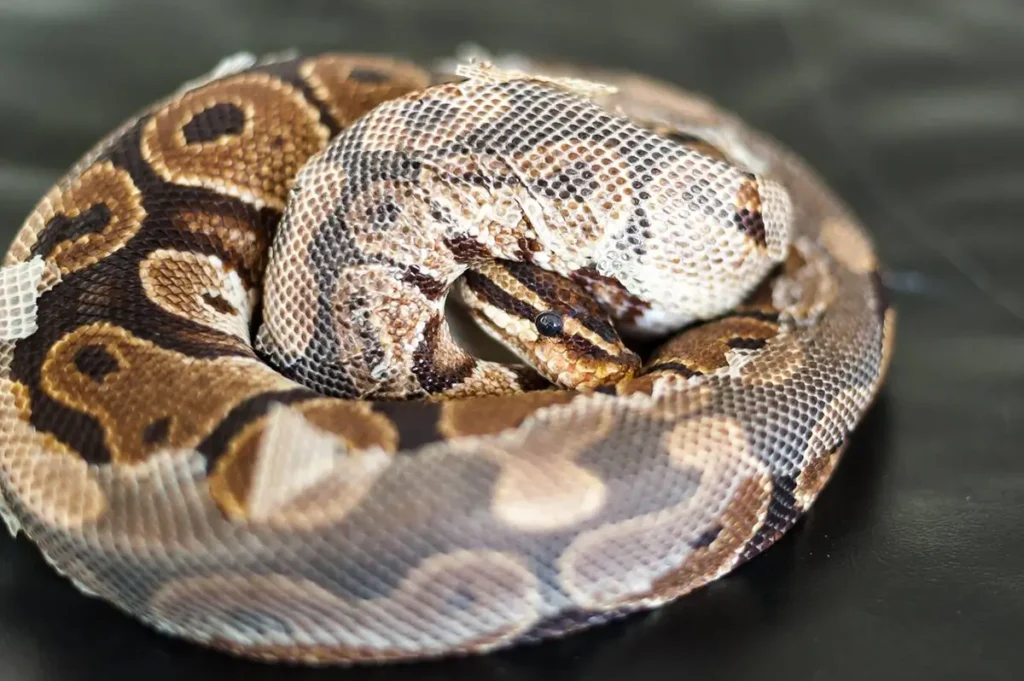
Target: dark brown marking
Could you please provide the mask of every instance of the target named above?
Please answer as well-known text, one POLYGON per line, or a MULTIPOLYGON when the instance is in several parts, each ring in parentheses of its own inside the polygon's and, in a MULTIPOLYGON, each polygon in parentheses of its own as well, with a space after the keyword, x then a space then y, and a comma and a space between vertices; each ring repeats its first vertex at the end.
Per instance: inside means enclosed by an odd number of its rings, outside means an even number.
POLYGON ((604 359, 609 358, 609 354, 605 351, 584 338, 574 335, 570 336, 565 336, 561 342, 568 351, 576 353, 581 357, 600 358, 604 359))
POLYGON ((744 208, 736 212, 732 218, 737 227, 751 238, 762 247, 767 247, 766 234, 766 229, 763 220, 763 215, 759 212, 752 212, 748 209, 744 208))
POLYGON ((411 450, 444 439, 444 435, 438 430, 438 418, 441 408, 441 403, 435 402, 405 401, 382 401, 373 403, 373 410, 391 419, 398 432, 398 450, 411 450))
POLYGON ((537 240, 522 236, 517 239, 517 246, 519 250, 518 256, 526 263, 532 263, 534 258, 535 253, 540 251, 544 248, 537 240))
POLYGON ((213 141, 221 137, 241 134, 245 130, 246 118, 245 112, 235 104, 228 102, 222 102, 213 105, 192 117, 181 129, 187 144, 199 144, 213 141))
POLYGON ((541 312, 522 300, 516 298, 501 288, 487 277, 473 270, 468 270, 464 276, 465 284, 488 303, 511 314, 527 319, 532 320, 541 312))
POLYGON ((728 365, 727 352, 737 348, 756 349, 764 345, 767 340, 777 336, 778 325, 753 316, 742 315, 725 317, 696 326, 681 333, 656 350, 655 356, 651 358, 652 370, 670 363, 683 365, 690 371, 709 374, 728 365))
POLYGON ((572 317, 585 327, 609 343, 619 343, 620 339, 609 319, 608 313, 579 281, 562 277, 556 274, 525 263, 501 261, 502 267, 521 284, 564 315, 572 317))
POLYGON ((237 315, 238 311, 231 303, 221 296, 207 292, 202 294, 202 300, 208 305, 219 313, 237 315))
POLYGON ((755 176, 750 176, 741 185, 736 196, 736 206, 733 221, 739 229, 752 239, 762 248, 767 248, 766 235, 762 212, 762 203, 759 186, 755 176))
POLYGON ((143 432, 142 437, 143 443, 147 445, 161 444, 167 441, 170 431, 172 417, 167 416, 150 423, 143 432))
POLYGON ((56 215, 48 222, 31 250, 32 254, 47 258, 56 246, 66 241, 74 241, 88 234, 97 234, 103 231, 110 223, 113 213, 105 203, 96 203, 73 218, 63 214, 56 215))
POLYGON ((216 427, 197 447, 198 451, 207 457, 207 470, 211 471, 218 458, 223 455, 232 439, 249 423, 259 417, 265 415, 273 404, 288 405, 320 397, 316 392, 303 388, 297 388, 292 390, 268 392, 251 397, 236 405, 216 427))
POLYGON ((645 368, 640 375, 645 375, 661 371, 667 371, 681 374, 687 378, 702 375, 701 371, 689 367, 685 364, 681 362, 668 361, 670 362, 657 363, 645 368))
POLYGON ((766 518, 755 534, 744 546, 740 554, 739 563, 745 562, 764 551, 782 536, 796 521, 799 517, 800 513, 797 507, 794 495, 797 481, 791 477, 777 475, 772 477, 771 497, 766 518))
POLYGON ((880 324, 884 326, 886 314, 891 305, 890 292, 884 281, 881 271, 876 269, 869 274, 874 296, 875 304, 876 308, 875 311, 880 324))
POLYGON ((385 72, 367 67, 360 67, 356 66, 349 72, 349 77, 362 83, 380 85, 389 83, 391 79, 391 75, 385 72))
POLYGON ((493 259, 493 257, 488 249, 471 237, 466 235, 457 235, 445 238, 444 242, 458 262, 462 264, 472 264, 493 259))
POLYGON ((722 532, 723 528, 720 524, 707 530, 690 542, 690 546, 695 549, 702 548, 706 548, 712 544, 722 532))
POLYGON ((477 364, 477 360, 467 353, 462 353, 453 361, 445 362, 440 350, 442 335, 441 324, 444 318, 439 316, 430 320, 424 328, 422 340, 413 353, 412 371, 423 389, 430 394, 441 393, 460 383, 470 375, 477 364))
POLYGON ((414 285, 428 298, 432 300, 437 300, 448 290, 448 286, 444 282, 433 277, 421 271, 418 266, 414 265, 406 270, 402 277, 402 281, 414 285))
POLYGON ((627 326, 632 324, 651 307, 647 302, 629 293, 622 284, 613 278, 602 275, 594 267, 588 266, 575 271, 570 275, 570 279, 585 290, 614 317, 627 326))
POLYGON ((100 385, 108 375, 116 372, 120 368, 117 360, 103 345, 88 345, 79 349, 74 356, 74 362, 78 371, 87 376, 95 382, 100 385))
POLYGON ((731 349, 756 350, 760 349, 766 345, 767 340, 763 338, 751 338, 737 337, 728 340, 726 343, 731 349))

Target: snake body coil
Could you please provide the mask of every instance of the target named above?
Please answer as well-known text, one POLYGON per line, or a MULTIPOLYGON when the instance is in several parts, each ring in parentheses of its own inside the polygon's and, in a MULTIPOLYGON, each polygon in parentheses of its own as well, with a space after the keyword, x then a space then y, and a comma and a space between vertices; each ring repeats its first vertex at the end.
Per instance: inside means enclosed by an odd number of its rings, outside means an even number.
POLYGON ((19 232, 0 270, 0 509, 11 530, 24 530, 53 565, 85 592, 101 597, 164 632, 251 657, 324 663, 417 658, 481 651, 553 636, 670 601, 725 574, 771 545, 807 510, 831 475, 850 433, 882 385, 895 331, 871 242, 842 203, 793 155, 703 99, 640 76, 552 64, 532 64, 530 74, 480 66, 445 75, 382 56, 329 54, 264 61, 191 85, 126 123, 95 147, 44 197, 19 232), (482 327, 531 366, 481 361, 461 348, 444 319, 448 293, 456 293, 482 327), (661 338, 642 363, 619 338, 661 338))

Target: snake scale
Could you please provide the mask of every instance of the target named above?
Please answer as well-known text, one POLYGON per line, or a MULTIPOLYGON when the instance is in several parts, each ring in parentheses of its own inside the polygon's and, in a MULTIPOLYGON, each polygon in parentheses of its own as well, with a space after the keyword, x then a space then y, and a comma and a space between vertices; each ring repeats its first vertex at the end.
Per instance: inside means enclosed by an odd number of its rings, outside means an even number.
POLYGON ((891 355, 895 326, 872 243, 851 213, 795 155, 700 96, 637 74, 540 61, 505 67, 476 61, 451 72, 380 55, 332 54, 253 60, 192 83, 123 124, 76 163, 27 217, 0 270, 0 509, 12 532, 24 531, 53 566, 85 593, 104 599, 164 633, 252 658, 311 663, 407 660, 476 652, 557 636, 673 600, 725 574, 770 546, 808 509, 828 480, 852 431, 879 390, 891 355), (466 351, 448 321, 448 299, 519 359, 488 362, 466 351))

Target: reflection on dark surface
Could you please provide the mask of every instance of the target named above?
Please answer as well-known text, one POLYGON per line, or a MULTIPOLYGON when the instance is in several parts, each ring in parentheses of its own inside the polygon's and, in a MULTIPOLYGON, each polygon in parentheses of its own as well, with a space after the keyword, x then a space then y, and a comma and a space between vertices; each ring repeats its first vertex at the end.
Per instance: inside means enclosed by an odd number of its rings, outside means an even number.
POLYGON ((0 676, 20 681, 116 679, 546 679, 1002 679, 1019 678, 1020 634, 1024 627, 1024 559, 1019 539, 1024 500, 1021 443, 1024 439, 1024 235, 1021 231, 1024 142, 1024 6, 1012 0, 784 0, 520 2, 360 0, 342 3, 223 0, 10 0, 0 5, 0 219, 6 241, 47 188, 87 147, 129 114, 238 50, 264 52, 284 49, 386 51, 424 60, 444 56, 468 39, 497 51, 517 50, 640 70, 707 93, 806 156, 859 214, 877 238, 900 314, 896 357, 885 395, 859 430, 834 479, 806 520, 773 548, 721 581, 662 610, 552 643, 459 661, 354 670, 287 669, 244 662, 157 635, 100 602, 82 596, 50 570, 26 540, 0 540, 0 676))

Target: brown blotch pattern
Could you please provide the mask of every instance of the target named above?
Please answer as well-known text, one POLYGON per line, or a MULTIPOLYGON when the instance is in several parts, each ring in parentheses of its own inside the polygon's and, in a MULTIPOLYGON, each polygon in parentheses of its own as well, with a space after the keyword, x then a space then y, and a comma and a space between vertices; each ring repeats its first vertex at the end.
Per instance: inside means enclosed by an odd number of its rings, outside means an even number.
MULTIPOLYGON (((410 289, 394 278, 391 267, 380 265, 347 267, 340 275, 332 303, 332 316, 339 348, 338 366, 344 366, 355 390, 360 394, 373 394, 382 397, 419 393, 420 387, 410 362, 401 361, 427 342, 418 323, 424 307, 434 312, 435 302, 428 299, 415 289, 410 289), (374 292, 373 310, 366 307, 370 290, 374 292)), ((438 370, 451 366, 445 364, 446 356, 437 354, 438 370)))
POLYGON ((57 265, 62 275, 66 275, 93 265, 123 247, 138 231, 146 214, 142 204, 142 197, 127 171, 116 167, 107 160, 92 166, 84 172, 68 187, 59 186, 50 191, 26 222, 19 239, 8 254, 8 261, 22 248, 27 247, 57 265), (33 244, 26 243, 24 237, 34 233, 37 239, 33 244))
POLYGON ((262 392, 292 388, 293 384, 273 372, 257 360, 243 357, 225 357, 209 360, 201 360, 162 348, 133 336, 127 331, 105 322, 81 327, 55 343, 50 349, 41 369, 41 385, 48 395, 63 405, 92 416, 101 425, 113 462, 139 463, 163 447, 194 448, 239 402, 262 392), (85 347, 93 354, 103 353, 103 376, 99 376, 93 365, 79 366, 85 347), (147 438, 155 424, 166 419, 166 436, 161 443, 147 438), (182 396, 188 396, 187 404, 182 402, 182 396))
POLYGON ((765 466, 754 457, 741 425, 730 418, 699 415, 682 420, 662 438, 669 464, 692 472, 695 477, 692 493, 670 508, 594 529, 577 536, 558 560, 562 587, 580 607, 609 610, 647 597, 660 603, 708 581, 731 568, 740 548, 755 534, 765 516, 771 496, 771 478, 765 466), (627 550, 632 555, 630 562, 618 559, 627 550))
POLYGON ((300 74, 309 84, 316 98, 327 107, 335 121, 342 127, 347 127, 366 112, 383 102, 429 85, 430 79, 428 73, 409 63, 383 57, 354 55, 336 55, 307 60, 300 68, 300 74))
POLYGON ((266 74, 249 73, 227 78, 183 95, 153 116, 144 127, 141 146, 143 157, 163 180, 181 185, 210 188, 260 207, 283 209, 288 190, 299 167, 312 155, 326 145, 330 130, 320 122, 318 109, 308 102, 297 88, 266 74), (245 123, 237 133, 220 135, 209 141, 189 142, 184 130, 196 118, 213 107, 229 103, 244 113, 245 123))
POLYGON ((495 517, 508 526, 523 532, 547 532, 569 527, 597 514, 606 502, 607 487, 598 474, 579 465, 575 458, 607 435, 616 423, 613 415, 607 410, 594 411, 584 416, 578 416, 568 409, 550 413, 533 428, 530 447, 523 448, 515 437, 499 443, 482 443, 473 455, 485 457, 502 467, 493 489, 491 510, 495 517), (575 434, 570 438, 564 437, 567 432, 575 434))
POLYGON ((469 235, 456 234, 449 237, 445 237, 444 242, 447 247, 451 252, 456 261, 461 264, 469 264, 477 262, 489 260, 493 258, 489 249, 486 245, 480 243, 469 235))
POLYGON ((442 403, 438 426, 438 430, 446 437, 451 438, 462 436, 493 434, 519 426, 525 419, 538 410, 552 405, 569 403, 577 395, 573 392, 558 390, 549 390, 521 393, 500 397, 490 397, 468 400, 452 400, 442 403))
POLYGON ((428 557, 410 571, 389 594, 366 601, 346 599, 309 580, 278 574, 254 575, 221 575, 188 577, 166 583, 150 601, 150 615, 177 622, 205 640, 213 637, 216 646, 277 657, 286 651, 301 658, 325 661, 409 658, 431 653, 486 649, 525 631, 537 620, 541 597, 537 578, 517 555, 485 550, 463 550, 428 557), (294 631, 306 632, 307 640, 302 644, 295 643, 294 631))
POLYGON ((216 213, 182 210, 172 216, 175 227, 192 232, 210 244, 227 265, 237 270, 245 286, 254 288, 260 284, 267 256, 268 236, 264 228, 239 215, 231 213, 216 213))
POLYGON ((237 519, 252 518, 278 527, 307 528, 340 520, 369 492, 377 476, 387 464, 387 456, 397 449, 398 434, 392 423, 383 415, 373 412, 370 403, 317 399, 274 410, 248 424, 230 442, 211 473, 209 480, 211 497, 228 516, 237 519), (279 505, 276 498, 267 498, 267 490, 284 495, 279 505), (266 457, 277 457, 278 461, 269 466, 266 457))
POLYGON ((650 305, 642 299, 629 293, 622 284, 610 277, 602 276, 594 267, 586 267, 577 270, 571 274, 571 279, 585 289, 624 327, 628 329, 646 312, 650 309, 650 305))
POLYGON ((649 362, 647 372, 662 370, 696 374, 709 374, 719 369, 729 366, 729 354, 735 350, 759 346, 778 334, 778 324, 753 317, 729 317, 695 327, 680 334, 658 349, 649 362))
POLYGON ((233 269, 227 269, 218 257, 174 250, 157 250, 149 254, 139 265, 139 276, 147 297, 168 313, 226 333, 238 339, 242 349, 248 346, 250 333, 249 326, 252 308, 255 304, 256 292, 247 289, 240 277, 233 269))
POLYGON ((42 522, 63 530, 76 530, 102 516, 107 508, 107 499, 88 464, 72 454, 67 447, 48 434, 34 429, 29 423, 30 405, 28 390, 23 384, 0 377, 0 441, 4 454, 0 458, 0 473, 9 489, 29 511, 42 522))
POLYGON ((736 210, 734 221, 741 230, 763 248, 767 248, 767 241, 766 230, 762 214, 762 204, 757 179, 747 179, 741 185, 737 193, 736 210))

